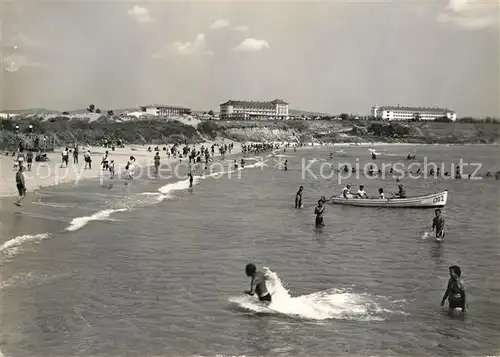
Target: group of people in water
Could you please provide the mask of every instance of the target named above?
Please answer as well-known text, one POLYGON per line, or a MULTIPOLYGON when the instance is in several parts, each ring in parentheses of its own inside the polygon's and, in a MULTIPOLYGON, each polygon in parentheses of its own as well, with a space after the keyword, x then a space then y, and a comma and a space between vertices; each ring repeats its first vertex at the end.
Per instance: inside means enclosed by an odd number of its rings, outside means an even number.
MULTIPOLYGON (((461 279, 461 268, 455 265, 449 267, 449 275, 450 277, 441 302, 442 307, 448 299, 449 309, 450 313, 457 308, 461 308, 462 312, 466 312, 466 293, 464 285, 461 279)), ((267 287, 266 282, 268 278, 264 272, 258 271, 256 267, 253 263, 248 263, 245 268, 246 275, 251 278, 250 289, 243 292, 252 296, 257 294, 259 301, 267 303, 272 302, 272 296, 267 287)), ((435 232, 436 240, 443 241, 445 234, 445 221, 441 209, 435 209, 435 216, 432 221, 431 231, 435 232)), ((324 195, 318 201, 318 203, 314 210, 316 216, 315 225, 318 228, 324 227, 324 223, 325 203, 328 201, 324 195)), ((345 197, 349 195, 360 198, 366 198, 367 196, 362 185, 356 194, 350 193, 350 187, 349 183, 343 190, 342 195, 345 197)), ((299 209, 303 208, 303 202, 304 186, 301 185, 295 195, 295 208, 299 209)), ((406 197, 404 190, 403 185, 399 182, 397 195, 402 198, 406 197)), ((380 198, 384 198, 383 190, 379 189, 380 198)))
MULTIPOLYGON (((449 278, 448 283, 441 301, 442 307, 448 299, 449 309, 450 312, 459 307, 464 313, 467 307, 465 287, 461 278, 462 271, 459 266, 454 265, 449 267, 449 278)), ((266 284, 267 277, 265 273, 257 270, 256 266, 252 263, 248 263, 245 268, 246 275, 251 278, 250 289, 245 291, 245 293, 252 296, 256 293, 260 301, 267 302, 272 302, 272 295, 268 290, 266 284)), ((430 231, 435 232, 436 240, 440 241, 444 240, 445 232, 445 220, 440 209, 436 208, 430 231)), ((314 209, 315 219, 315 226, 318 228, 325 227, 324 220, 326 197, 323 196, 318 200, 317 205, 314 209)), ((341 196, 346 199, 354 198, 361 199, 365 199, 369 198, 363 185, 359 185, 359 190, 355 193, 351 192, 351 185, 347 184, 342 191, 341 196)), ((295 195, 295 208, 299 209, 303 208, 304 185, 301 185, 295 195)), ((402 183, 397 180, 398 184, 398 191, 390 196, 394 199, 406 198, 406 193, 402 183)), ((383 188, 379 188, 378 193, 378 199, 386 199, 383 188)), ((414 157, 409 158, 414 160, 414 157)))

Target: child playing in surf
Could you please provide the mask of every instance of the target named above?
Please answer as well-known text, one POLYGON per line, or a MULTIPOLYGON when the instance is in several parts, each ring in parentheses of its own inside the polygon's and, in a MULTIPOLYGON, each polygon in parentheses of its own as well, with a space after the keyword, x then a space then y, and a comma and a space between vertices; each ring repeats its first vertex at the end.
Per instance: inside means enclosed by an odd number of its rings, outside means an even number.
POLYGON ((265 274, 257 270, 255 265, 251 263, 248 263, 245 268, 246 275, 251 278, 251 289, 244 292, 245 293, 252 296, 256 293, 260 301, 265 301, 272 302, 271 295, 267 289, 266 282, 266 278, 265 274))
POLYGON ((445 300, 448 298, 450 312, 457 308, 461 308, 464 313, 466 310, 466 297, 465 288, 460 278, 461 274, 461 268, 458 266, 450 266, 449 269, 450 278, 444 295, 441 302, 441 306, 444 306, 445 300))

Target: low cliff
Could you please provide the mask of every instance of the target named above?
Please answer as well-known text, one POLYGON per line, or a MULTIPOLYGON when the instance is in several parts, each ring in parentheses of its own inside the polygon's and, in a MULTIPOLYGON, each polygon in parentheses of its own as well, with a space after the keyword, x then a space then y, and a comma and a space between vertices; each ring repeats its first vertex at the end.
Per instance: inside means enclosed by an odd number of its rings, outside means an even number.
POLYGON ((347 142, 430 143, 451 143, 455 144, 476 143, 496 143, 500 136, 500 125, 489 123, 444 123, 436 122, 392 123, 361 121, 304 121, 300 120, 278 121, 185 121, 169 120, 160 118, 144 120, 118 121, 105 117, 95 121, 81 120, 69 120, 63 116, 46 120, 39 120, 35 117, 25 118, 5 119, 0 121, 0 149, 11 149, 17 146, 18 136, 31 132, 36 134, 54 137, 56 144, 60 146, 75 142, 94 145, 100 143, 104 140, 113 141, 120 140, 125 143, 136 144, 152 144, 193 143, 209 140, 228 139, 243 142, 252 141, 256 142, 271 141, 302 142, 327 142, 338 143, 347 142))

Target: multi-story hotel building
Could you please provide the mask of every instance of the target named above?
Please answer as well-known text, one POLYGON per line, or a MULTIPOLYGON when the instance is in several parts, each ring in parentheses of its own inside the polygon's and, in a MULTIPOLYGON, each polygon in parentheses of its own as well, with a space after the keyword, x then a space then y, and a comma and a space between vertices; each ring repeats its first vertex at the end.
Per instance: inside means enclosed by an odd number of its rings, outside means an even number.
POLYGON ((167 105, 160 105, 154 104, 152 105, 148 105, 140 106, 140 110, 148 114, 157 115, 165 117, 177 116, 185 114, 191 114, 191 109, 186 108, 177 106, 167 105))
POLYGON ((457 117, 455 112, 449 109, 443 108, 410 107, 402 106, 381 106, 375 105, 371 111, 371 116, 380 119, 392 121, 419 119, 422 120, 433 120, 444 117, 453 121, 455 121, 457 117))
POLYGON ((227 102, 220 104, 220 120, 226 120, 230 119, 239 120, 266 119, 288 119, 289 115, 289 109, 288 104, 282 100, 277 99, 269 102, 251 101, 242 101, 228 100, 227 102))

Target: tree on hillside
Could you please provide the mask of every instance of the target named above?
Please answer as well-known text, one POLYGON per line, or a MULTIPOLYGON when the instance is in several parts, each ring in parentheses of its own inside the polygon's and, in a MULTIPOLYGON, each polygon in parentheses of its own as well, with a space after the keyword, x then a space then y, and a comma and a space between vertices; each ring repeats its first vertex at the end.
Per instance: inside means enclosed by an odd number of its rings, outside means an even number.
POLYGON ((211 110, 207 113, 209 114, 207 115, 214 116, 214 114, 213 110, 211 110))
POLYGON ((88 108, 86 109, 90 112, 94 112, 95 108, 95 105, 94 104, 90 104, 88 108))
POLYGON ((341 115, 340 113, 340 118, 343 120, 347 120, 349 119, 349 115, 346 113, 342 113, 341 115))
POLYGON ((95 112, 95 113, 100 114, 101 112, 101 110, 100 109, 96 109, 95 112))
POLYGON ((114 116, 114 114, 113 110, 108 110, 108 114, 107 112, 108 116, 114 116))
POLYGON ((433 120, 436 122, 445 122, 447 123, 453 121, 445 116, 440 116, 442 117, 438 117, 433 120))

